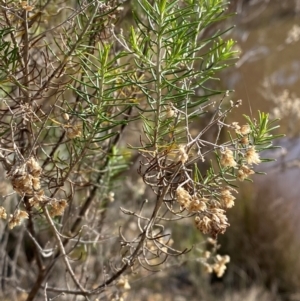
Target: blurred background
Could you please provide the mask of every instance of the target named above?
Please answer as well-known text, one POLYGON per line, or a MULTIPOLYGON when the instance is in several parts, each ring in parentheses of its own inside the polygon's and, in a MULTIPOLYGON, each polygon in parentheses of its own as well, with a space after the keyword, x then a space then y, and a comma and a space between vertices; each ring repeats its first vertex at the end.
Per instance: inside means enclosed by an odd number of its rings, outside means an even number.
POLYGON ((269 112, 272 118, 280 118, 280 128, 278 133, 287 135, 275 143, 283 147, 261 156, 274 158, 278 160, 270 164, 264 163, 259 167, 259 171, 266 171, 267 175, 256 175, 253 182, 242 183, 235 207, 228 213, 231 226, 223 236, 219 237, 220 247, 219 254, 229 254, 231 261, 222 280, 205 274, 197 260, 197 246, 199 246, 199 233, 192 233, 190 225, 178 225, 178 229, 172 230, 176 241, 181 240, 183 246, 194 244, 195 248, 180 262, 169 263, 169 267, 163 272, 138 279, 130 284, 135 289, 128 292, 128 300, 166 300, 182 301, 189 300, 262 301, 289 300, 293 301, 300 300, 300 161, 300 141, 299 137, 300 123, 300 0, 233 0, 229 7, 230 12, 238 13, 221 26, 236 26, 226 36, 237 41, 237 48, 240 52, 240 57, 235 66, 222 73, 218 88, 235 90, 231 97, 235 100, 242 99, 243 105, 229 117, 233 121, 244 122, 243 113, 255 117, 258 110, 269 112))

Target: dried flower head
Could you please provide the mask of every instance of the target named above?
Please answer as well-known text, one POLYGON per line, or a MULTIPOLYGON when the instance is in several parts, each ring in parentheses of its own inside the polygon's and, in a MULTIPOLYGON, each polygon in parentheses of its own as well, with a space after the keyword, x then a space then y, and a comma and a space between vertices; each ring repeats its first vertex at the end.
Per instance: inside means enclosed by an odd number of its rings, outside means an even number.
POLYGON ((1 206, 0 207, 0 218, 2 219, 6 219, 7 218, 7 214, 5 208, 1 206))
POLYGON ((175 116, 175 112, 174 109, 173 109, 171 104, 169 104, 166 110, 166 116, 167 118, 171 118, 175 116))
POLYGON ((237 123, 239 122, 232 122, 231 126, 235 131, 239 131, 241 128, 241 126, 237 123))
POLYGON ((16 226, 20 225, 24 219, 28 219, 29 217, 27 212, 26 211, 18 210, 12 215, 10 215, 10 218, 8 224, 9 229, 13 229, 16 226))
POLYGON ((255 149, 254 145, 253 147, 252 145, 247 151, 245 155, 247 163, 251 165, 252 164, 259 164, 261 161, 259 155, 255 149))
POLYGON ((194 212, 205 211, 207 209, 207 205, 206 204, 208 200, 209 199, 203 198, 199 199, 195 196, 193 196, 189 204, 188 208, 187 208, 189 212, 194 212))
POLYGON ((131 286, 130 285, 127 277, 121 277, 117 283, 117 287, 118 287, 125 290, 130 290, 131 286))
POLYGON ((239 128, 241 129, 236 129, 236 133, 243 136, 247 135, 251 133, 251 129, 250 125, 246 124, 247 125, 243 125, 242 127, 239 128))
POLYGON ((208 210, 205 214, 196 216, 195 220, 196 226, 203 234, 209 234, 215 237, 219 234, 223 234, 226 230, 226 229, 229 225, 228 221, 227 223, 227 218, 225 214, 225 210, 218 208, 212 208, 208 210))
POLYGON ((55 199, 54 199, 50 202, 49 203, 50 208, 49 213, 51 217, 53 217, 62 215, 67 205, 67 201, 64 199, 59 200, 55 199))
POLYGON ((115 194, 115 193, 111 191, 111 192, 108 193, 107 197, 110 202, 114 202, 115 198, 114 200, 115 194))
POLYGON ((34 177, 39 177, 41 174, 42 170, 38 163, 34 158, 35 157, 31 157, 27 160, 26 165, 26 167, 29 173, 34 177))
POLYGON ((37 191, 41 189, 40 180, 39 178, 32 178, 32 186, 35 191, 37 191))
POLYGON ((22 113, 21 112, 22 117, 25 121, 33 123, 32 122, 37 118, 38 118, 35 114, 33 109, 32 104, 26 103, 20 103, 20 109, 22 113))
POLYGON ((68 138, 71 139, 78 138, 82 136, 82 128, 81 124, 77 124, 75 125, 71 125, 65 126, 66 133, 68 138))
POLYGON ((248 178, 249 175, 254 174, 254 171, 247 166, 246 165, 242 165, 239 169, 237 173, 237 177, 239 181, 244 181, 244 179, 248 178))
POLYGON ((178 153, 179 153, 178 157, 178 161, 182 161, 180 162, 185 163, 188 159, 188 154, 186 152, 185 146, 181 145, 180 147, 179 145, 178 153))
POLYGON ((20 162, 13 166, 11 170, 6 176, 11 179, 11 182, 14 190, 23 196, 24 194, 30 196, 34 194, 34 192, 40 190, 41 186, 40 185, 40 179, 39 179, 41 172, 41 168, 35 159, 32 157, 25 162, 21 163, 20 162))
POLYGON ((242 100, 240 99, 236 101, 235 106, 235 107, 239 108, 238 107, 242 105, 242 100))
POLYGON ((227 222, 227 218, 225 214, 225 210, 224 209, 216 208, 212 208, 211 207, 210 212, 212 216, 212 220, 217 221, 215 222, 219 223, 222 228, 226 225, 226 227, 230 225, 227 222))
POLYGON ((248 145, 249 143, 249 138, 247 136, 243 136, 240 140, 240 143, 243 145, 248 145))
POLYGON ((42 190, 41 190, 36 193, 35 193, 33 197, 29 199, 29 202, 30 206, 35 207, 36 207, 40 206, 40 202, 41 204, 45 199, 44 191, 42 190))
POLYGON ((211 231, 212 227, 212 223, 211 219, 206 216, 203 216, 203 218, 201 218, 198 216, 196 216, 195 219, 196 227, 204 234, 209 234, 211 231))
POLYGON ((220 199, 221 203, 224 208, 232 208, 234 205, 234 201, 236 198, 231 194, 231 190, 230 187, 226 187, 221 190, 221 194, 220 199))
POLYGON ((298 41, 299 41, 300 37, 300 26, 296 24, 289 30, 289 31, 287 35, 287 37, 285 41, 287 44, 294 43, 298 41))
POLYGON ((234 158, 233 153, 230 149, 226 148, 224 151, 223 153, 222 151, 220 162, 224 167, 236 167, 237 165, 237 163, 234 158))
POLYGON ((213 269, 217 276, 218 277, 222 277, 224 275, 226 268, 226 262, 227 264, 230 260, 230 257, 227 255, 222 256, 220 255, 216 255, 216 262, 213 266, 213 269))
POLYGON ((182 187, 178 187, 176 191, 176 195, 178 203, 182 206, 180 207, 182 207, 186 209, 189 207, 191 201, 191 197, 189 193, 182 187))

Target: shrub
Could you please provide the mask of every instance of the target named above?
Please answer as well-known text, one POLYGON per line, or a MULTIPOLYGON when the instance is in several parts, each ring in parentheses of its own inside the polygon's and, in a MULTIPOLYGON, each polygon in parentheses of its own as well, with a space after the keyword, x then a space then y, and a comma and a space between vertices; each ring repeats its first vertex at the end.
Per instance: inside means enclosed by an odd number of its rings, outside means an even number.
POLYGON ((184 254, 188 249, 179 250, 171 237, 171 225, 180 219, 192 219, 199 232, 212 236, 213 254, 206 254, 201 260, 209 272, 213 271, 222 276, 230 257, 218 255, 216 239, 229 225, 225 212, 234 205, 235 181, 247 179, 253 172, 253 165, 262 162, 258 152, 272 146, 272 125, 267 114, 260 113, 256 122, 246 116, 244 125, 226 123, 226 117, 242 101, 228 101, 229 92, 211 90, 211 84, 219 71, 229 66, 236 55, 233 40, 224 40, 225 30, 218 29, 217 23, 226 18, 226 3, 222 0, 195 0, 156 1, 138 0, 133 6, 135 24, 122 30, 118 22, 122 19, 122 6, 115 1, 67 1, 62 5, 50 1, 32 2, 1 1, 0 49, 1 129, 1 160, 6 182, 13 188, 2 196, 1 218, 8 221, 3 228, 1 249, 3 269, 2 282, 2 293, 16 299, 17 291, 27 291, 27 301, 46 296, 54 298, 64 295, 101 296, 105 294, 117 298, 119 292, 130 288, 127 277, 132 271, 155 270, 162 267, 167 258, 184 254), (141 180, 131 184, 137 193, 136 199, 127 202, 118 191, 126 192, 124 172, 134 161, 138 166, 138 174, 141 180), (205 135, 214 127, 217 133, 209 140, 205 135), (137 191, 139 184, 149 188, 145 194, 137 191), (220 140, 220 133, 228 130, 226 142, 220 140), (199 129, 199 122, 209 115, 209 121, 199 129), (201 168, 203 162, 210 166, 206 169, 201 168), (120 205, 122 214, 117 209, 120 205))

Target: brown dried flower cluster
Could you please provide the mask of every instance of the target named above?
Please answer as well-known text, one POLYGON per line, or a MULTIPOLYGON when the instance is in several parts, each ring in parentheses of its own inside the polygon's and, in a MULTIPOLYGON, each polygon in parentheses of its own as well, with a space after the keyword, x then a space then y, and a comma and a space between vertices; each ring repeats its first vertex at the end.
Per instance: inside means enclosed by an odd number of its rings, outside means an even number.
MULTIPOLYGON (((196 215, 195 220, 196 227, 204 234, 209 234, 215 237, 219 234, 224 232, 229 225, 226 214, 226 210, 233 207, 235 198, 232 193, 237 191, 230 186, 222 187, 222 185, 216 190, 214 187, 212 192, 207 191, 204 196, 202 193, 195 192, 187 185, 185 186, 179 186, 176 190, 176 201, 180 204, 181 210, 185 210, 191 215, 196 215)), ((236 178, 241 181, 245 180, 249 176, 255 173, 250 166, 261 162, 259 155, 254 146, 248 146, 249 142, 249 135, 252 131, 251 126, 247 124, 239 127, 238 123, 233 123, 232 126, 238 135, 239 143, 241 143, 240 139, 243 139, 242 144, 247 146, 236 150, 232 150, 226 147, 221 153, 220 160, 220 164, 224 167, 232 168, 236 170, 236 178)), ((183 158, 184 150, 184 146, 179 153, 181 156, 178 161, 185 163, 187 159, 183 158)))
POLYGON ((117 287, 121 289, 128 290, 130 290, 131 287, 128 280, 128 277, 124 276, 122 276, 117 283, 117 287))
POLYGON ((288 44, 295 43, 299 41, 300 39, 300 26, 296 24, 294 24, 292 28, 289 31, 287 35, 287 37, 285 41, 288 44))
POLYGON ((254 171, 252 169, 245 165, 241 165, 237 173, 237 177, 239 181, 243 181, 247 178, 249 177, 247 176, 254 174, 254 171))
MULTIPOLYGON (((237 179, 240 181, 244 181, 250 175, 254 174, 254 171, 249 167, 247 165, 259 164, 261 161, 259 154, 256 150, 254 146, 247 146, 245 152, 239 151, 238 159, 235 158, 233 151, 227 148, 221 153, 220 162, 223 167, 232 167, 238 169, 237 174, 237 179)), ((241 135, 246 135, 250 133, 250 126, 246 126, 240 127, 236 123, 235 127, 238 126, 238 130, 241 135)), ((247 136, 243 136, 239 142, 243 145, 249 145, 249 139, 247 136)))
POLYGON ((248 145, 249 143, 249 138, 247 136, 243 136, 240 140, 240 143, 243 145, 248 145))
POLYGON ((176 191, 176 198, 182 209, 186 210, 188 213, 192 214, 196 213, 197 215, 195 218, 196 227, 204 234, 210 234, 214 236, 214 237, 221 233, 224 233, 229 224, 227 220, 226 213, 225 209, 231 208, 234 204, 235 197, 232 195, 232 191, 237 191, 230 187, 221 188, 219 195, 218 200, 214 199, 209 199, 205 197, 198 197, 198 195, 190 195, 189 192, 182 187, 178 187, 176 191))
POLYGON ((82 125, 78 123, 79 124, 71 125, 69 124, 63 127, 65 128, 67 137, 70 139, 78 138, 82 136, 82 125))
POLYGON ((245 155, 247 163, 250 165, 255 164, 259 164, 261 161, 259 157, 259 155, 255 149, 254 145, 253 147, 252 145, 247 151, 245 155))
POLYGON ((41 202, 45 201, 45 197, 44 192, 43 190, 39 190, 38 192, 34 193, 33 198, 32 196, 29 200, 29 204, 32 206, 30 207, 37 207, 39 206, 41 202))
MULTIPOLYGON (((50 208, 50 213, 51 217, 62 215, 67 205, 67 201, 63 199, 59 200, 50 198, 45 195, 44 191, 41 187, 40 178, 42 170, 35 158, 31 157, 26 161, 15 165, 6 176, 11 179, 11 182, 14 190, 23 197, 25 196, 30 197, 28 201, 31 207, 40 207, 47 204, 50 208)), ((28 219, 29 215, 26 211, 18 210, 12 215, 10 215, 10 219, 8 223, 10 229, 21 224, 24 219, 28 219)), ((6 218, 6 213, 4 208, 0 206, 0 218, 6 218)))
POLYGON ((196 196, 191 196, 183 187, 179 187, 176 191, 176 195, 178 203, 181 205, 181 208, 186 210, 191 213, 197 212, 199 211, 203 211, 207 209, 206 204, 206 202, 209 200, 205 198, 200 198, 200 199, 196 196))
MULTIPOLYGON (((239 136, 239 141, 241 145, 247 146, 246 151, 244 154, 244 162, 250 165, 255 164, 259 164, 261 161, 259 155, 256 150, 254 146, 248 146, 250 144, 249 138, 249 134, 251 134, 252 130, 249 124, 244 125, 240 126, 237 122, 233 122, 231 126, 239 136)), ((221 154, 221 158, 220 163, 225 167, 237 167, 238 163, 237 163, 232 151, 226 148, 221 154)), ((254 173, 253 171, 244 164, 239 167, 238 175, 238 179, 242 181, 250 175, 254 173)))
POLYGON ((2 219, 6 219, 7 218, 7 214, 5 208, 1 206, 0 209, 0 218, 2 219))
POLYGON ((188 210, 191 212, 201 212, 207 210, 207 205, 205 204, 209 201, 208 200, 207 198, 202 198, 198 199, 197 196, 193 196, 189 205, 188 210))
POLYGON ((49 212, 51 217, 59 216, 62 215, 67 205, 67 201, 64 199, 59 200, 55 199, 52 199, 49 203, 50 208, 49 212))
POLYGON ((228 220, 225 214, 225 210, 218 208, 210 208, 212 209, 208 209, 205 213, 197 215, 195 218, 195 222, 197 229, 198 229, 204 234, 209 234, 215 237, 219 234, 223 234, 226 230, 229 225, 228 220))
POLYGON ((169 104, 167 107, 166 112, 166 116, 167 118, 171 118, 175 116, 175 111, 172 106, 172 104, 169 104))
POLYGON ((187 161, 189 157, 186 151, 185 146, 181 145, 178 150, 178 161, 179 161, 183 163, 187 162, 187 161))
POLYGON ((188 208, 191 201, 191 197, 189 193, 182 187, 178 187, 176 191, 177 200, 181 206, 182 207, 186 209, 188 208))
POLYGON ((24 219, 28 219, 29 217, 28 213, 26 211, 20 210, 16 210, 13 215, 11 214, 9 219, 8 224, 9 229, 13 229, 16 226, 20 225, 24 219))
POLYGON ((31 156, 26 162, 19 163, 12 167, 11 171, 7 174, 7 178, 10 178, 14 190, 22 196, 32 196, 36 192, 37 192, 41 189, 40 182, 41 168, 36 160, 31 156))
POLYGON ((184 145, 179 145, 179 147, 175 149, 170 150, 167 155, 167 159, 171 162, 182 162, 183 164, 186 163, 189 158, 189 156, 184 145))
POLYGON ((217 262, 213 265, 214 272, 217 274, 217 277, 222 277, 226 269, 226 263, 229 263, 230 261, 230 257, 227 255, 224 256, 218 255, 216 257, 217 262))
POLYGON ((211 264, 207 263, 204 264, 206 272, 210 273, 215 272, 217 276, 219 278, 223 276, 225 272, 226 268, 226 264, 230 262, 230 257, 227 255, 222 256, 218 254, 214 257, 215 262, 211 264))
MULTIPOLYGON (((42 193, 40 181, 40 178, 42 170, 35 158, 31 157, 27 161, 19 163, 13 166, 7 175, 7 178, 11 179, 11 182, 14 190, 23 197, 25 196, 33 198, 37 195, 42 193)), ((9 229, 12 229, 16 226, 20 225, 24 219, 28 219, 29 215, 26 211, 20 210, 19 209, 14 212, 15 213, 10 215, 10 218, 8 222, 9 229)), ((6 213, 1 209, 1 215, 6 217, 6 213)))
POLYGON ((235 132, 239 135, 245 136, 251 133, 251 128, 249 124, 244 125, 240 126, 239 126, 237 122, 233 122, 232 125, 235 130, 235 132))
POLYGON ((234 201, 236 198, 232 195, 231 191, 233 191, 237 192, 237 191, 230 187, 226 187, 221 190, 221 194, 220 199, 222 207, 226 208, 232 208, 234 205, 234 201))
POLYGON ((236 167, 237 165, 237 163, 234 158, 233 151, 227 148, 222 152, 221 157, 221 161, 220 159, 221 164, 225 167, 236 167))

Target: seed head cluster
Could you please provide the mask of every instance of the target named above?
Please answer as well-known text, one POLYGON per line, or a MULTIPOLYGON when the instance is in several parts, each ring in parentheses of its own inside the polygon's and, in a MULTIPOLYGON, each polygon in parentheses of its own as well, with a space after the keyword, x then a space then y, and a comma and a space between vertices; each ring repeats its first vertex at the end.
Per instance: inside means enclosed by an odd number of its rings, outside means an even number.
POLYGON ((12 186, 15 191, 22 196, 31 196, 40 190, 41 187, 40 182, 41 168, 37 162, 32 156, 26 162, 17 164, 13 166, 9 173, 7 174, 7 178, 11 179, 12 186))
POLYGON ((25 211, 21 210, 17 210, 14 212, 15 213, 10 215, 10 220, 9 218, 8 225, 9 229, 13 229, 16 226, 20 225, 24 219, 28 219, 29 217, 28 213, 25 211))
POLYGON ((206 272, 210 273, 215 272, 217 276, 219 278, 223 276, 225 272, 226 268, 226 264, 230 262, 230 257, 227 255, 222 256, 218 254, 217 254, 214 259, 214 263, 205 263, 205 268, 206 272))
POLYGON ((240 143, 243 145, 248 145, 249 143, 249 138, 247 136, 243 136, 242 138, 241 136, 240 143))
POLYGON ((70 125, 69 124, 65 126, 66 134, 69 139, 71 139, 80 138, 82 135, 82 126, 80 124, 70 125))
POLYGON ((221 161, 220 159, 221 164, 225 167, 235 167, 237 166, 237 162, 235 160, 234 156, 233 151, 227 148, 222 152, 221 157, 221 161))
POLYGON ((173 118, 175 115, 175 110, 173 108, 171 104, 169 104, 166 110, 166 117, 169 118, 173 118))
MULTIPOLYGON (((223 207, 227 209, 228 208, 232 208, 234 206, 234 202, 235 198, 231 193, 231 192, 233 189, 229 187, 226 187, 221 190, 221 194, 220 198, 222 206, 223 207)), ((237 191, 235 190, 234 190, 235 192, 237 191)))
POLYGON ((128 277, 124 276, 122 277, 121 277, 117 283, 117 287, 124 290, 130 290, 131 287, 128 280, 128 277))
POLYGON ((254 171, 252 169, 245 165, 241 165, 239 168, 238 172, 237 173, 237 177, 239 181, 243 181, 247 178, 249 177, 247 176, 254 174, 254 171))
MULTIPOLYGON (((230 186, 224 186, 216 181, 210 188, 206 188, 204 193, 200 187, 198 192, 197 188, 192 188, 188 185, 180 185, 176 190, 176 200, 182 211, 186 211, 191 216, 195 216, 195 225, 202 233, 211 235, 216 238, 218 234, 223 234, 229 225, 228 220, 226 215, 226 211, 234 206, 236 197, 232 194, 238 192, 230 186)), ((261 160, 257 151, 250 143, 252 129, 249 124, 240 126, 236 121, 230 126, 235 130, 237 137, 237 142, 240 147, 231 148, 225 147, 221 153, 220 158, 220 165, 226 168, 230 168, 238 181, 243 181, 255 172, 251 167, 254 164, 259 164, 261 160)), ((218 260, 212 269, 219 275, 224 274, 224 268, 227 258, 218 260)), ((181 147, 178 152, 178 158, 177 162, 180 161, 184 164, 189 159, 185 152, 185 148, 181 147)))
POLYGON ((244 136, 245 136, 251 133, 251 129, 250 125, 246 124, 247 125, 237 126, 239 127, 235 129, 237 130, 235 130, 237 134, 244 136))
POLYGON ((221 188, 219 192, 215 198, 202 197, 197 195, 198 194, 191 195, 187 190, 182 187, 178 187, 176 191, 176 198, 182 210, 186 210, 190 214, 196 214, 195 221, 196 226, 202 233, 206 234, 210 234, 216 236, 221 233, 224 233, 226 229, 229 225, 226 215, 226 209, 233 207, 235 198, 232 194, 232 191, 236 192, 236 190, 230 187, 225 187, 221 188))
POLYGON ((259 164, 261 161, 259 157, 259 155, 256 151, 254 146, 251 146, 247 151, 245 157, 246 155, 246 160, 249 165, 255 164, 259 164))
POLYGON ((237 169, 236 176, 239 181, 243 181, 255 172, 253 170, 251 167, 253 164, 257 164, 261 163, 261 160, 259 154, 253 145, 249 145, 250 143, 249 139, 249 135, 252 131, 251 127, 247 124, 240 127, 236 121, 230 126, 235 129, 235 131, 238 137, 238 140, 242 148, 234 153, 231 149, 225 148, 221 153, 220 159, 220 163, 223 167, 227 167, 237 169))
MULTIPOLYGON (((11 181, 13 188, 17 193, 23 197, 28 197, 28 201, 31 208, 38 208, 42 207, 46 205, 50 207, 49 213, 52 217, 62 215, 67 205, 67 201, 63 199, 58 200, 54 198, 50 198, 46 196, 44 191, 41 187, 41 179, 42 169, 39 165, 37 161, 34 157, 30 157, 27 161, 18 163, 13 166, 7 176, 11 181)), ((12 229, 16 226, 20 225, 24 219, 29 219, 29 212, 17 209, 12 215, 11 213, 8 223, 9 228, 12 229)), ((6 219, 7 214, 4 208, 0 206, 0 218, 6 219)))
POLYGON ((195 217, 195 222, 197 229, 198 229, 204 234, 209 234, 215 237, 219 234, 223 234, 226 230, 229 225, 228 220, 225 214, 225 210, 218 208, 213 208, 211 209, 206 211, 205 214, 200 214, 195 217))
POLYGON ((50 206, 50 210, 49 212, 51 217, 60 216, 62 215, 67 205, 67 201, 64 199, 59 200, 55 199, 53 199, 47 204, 50 206))
POLYGON ((178 161, 181 161, 183 163, 187 162, 187 161, 189 157, 186 151, 184 146, 182 144, 179 148, 178 153, 178 161))
POLYGON ((5 208, 1 206, 0 209, 0 218, 2 219, 6 219, 7 218, 7 214, 5 208))

